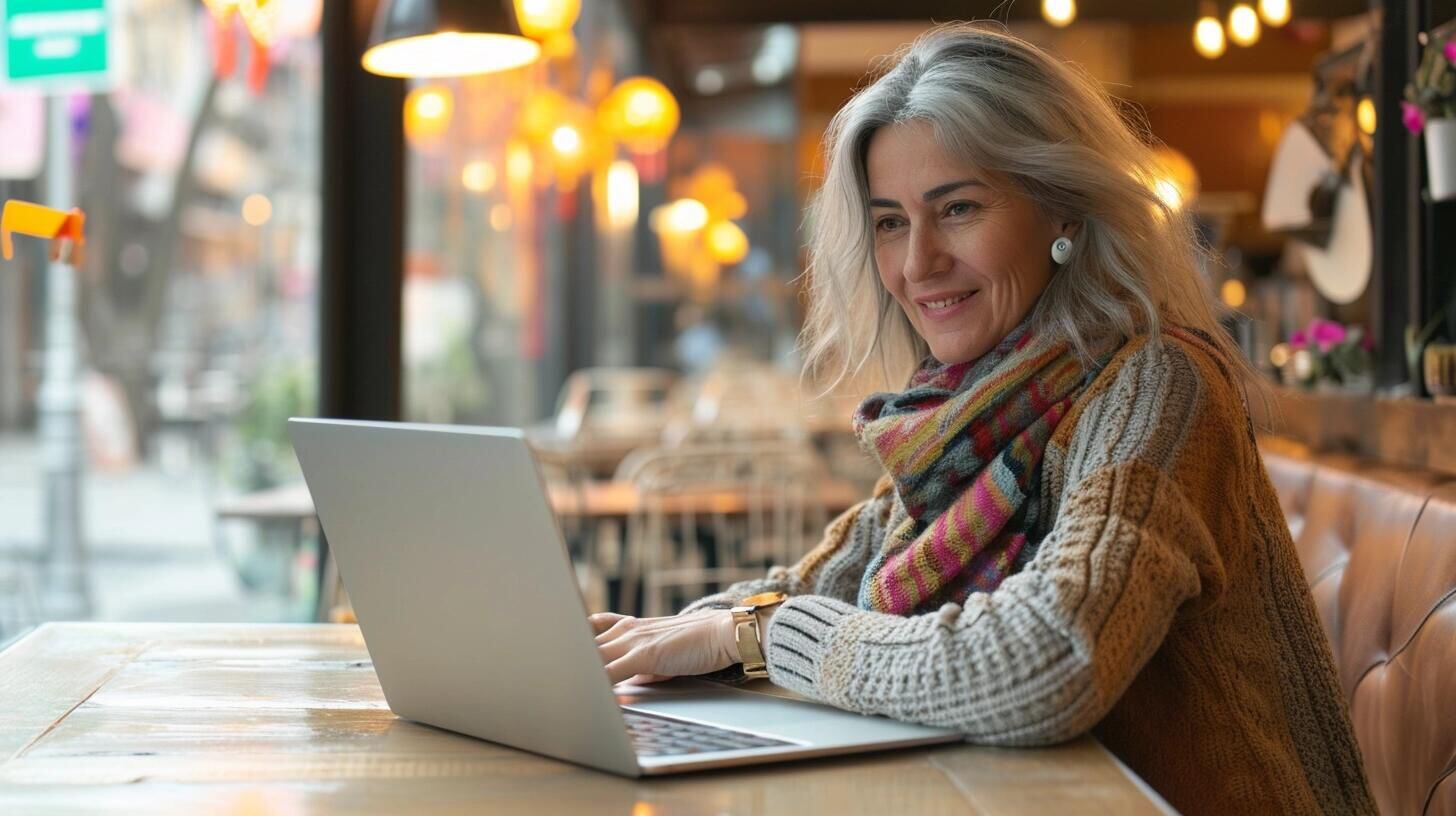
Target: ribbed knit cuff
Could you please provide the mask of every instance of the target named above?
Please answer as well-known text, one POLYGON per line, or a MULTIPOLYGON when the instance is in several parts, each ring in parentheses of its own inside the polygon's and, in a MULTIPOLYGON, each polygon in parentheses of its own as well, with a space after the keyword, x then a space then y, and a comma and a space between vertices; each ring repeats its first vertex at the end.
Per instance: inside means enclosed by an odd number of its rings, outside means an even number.
POLYGON ((776 610, 769 623, 767 662, 770 680, 776 684, 815 699, 826 700, 828 689, 824 688, 822 667, 837 629, 846 618, 861 612, 857 607, 828 597, 813 595, 792 597, 776 610))

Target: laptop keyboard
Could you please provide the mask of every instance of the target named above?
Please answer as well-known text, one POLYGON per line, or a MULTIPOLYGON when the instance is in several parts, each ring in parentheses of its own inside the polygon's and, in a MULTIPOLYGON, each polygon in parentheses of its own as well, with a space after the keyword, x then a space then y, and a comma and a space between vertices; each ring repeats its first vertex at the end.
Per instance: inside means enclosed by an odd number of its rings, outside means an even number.
POLYGON ((639 713, 624 709, 623 713, 635 751, 641 756, 660 756, 693 754, 792 745, 792 742, 721 728, 639 713))

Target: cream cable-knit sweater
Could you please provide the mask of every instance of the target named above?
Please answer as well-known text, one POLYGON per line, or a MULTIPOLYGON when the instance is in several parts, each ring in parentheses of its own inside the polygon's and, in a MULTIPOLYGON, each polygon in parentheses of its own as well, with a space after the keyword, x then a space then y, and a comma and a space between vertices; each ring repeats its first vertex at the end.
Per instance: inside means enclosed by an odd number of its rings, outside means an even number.
POLYGON ((905 618, 862 610, 854 604, 866 564, 905 512, 884 479, 874 495, 833 522, 820 545, 799 563, 693 603, 685 611, 725 607, 753 593, 775 589, 792 595, 769 623, 767 661, 772 682, 844 709, 959 729, 973 742, 1012 746, 1046 745, 1092 731, 1175 807, 1186 813, 1375 813, 1328 647, 1274 494, 1256 449, 1242 397, 1209 347, 1165 336, 1160 345, 1136 339, 1118 353, 1059 426, 1044 456, 1043 490, 1052 526, 1030 563, 990 593, 973 593, 963 607, 949 603, 935 613, 905 618))

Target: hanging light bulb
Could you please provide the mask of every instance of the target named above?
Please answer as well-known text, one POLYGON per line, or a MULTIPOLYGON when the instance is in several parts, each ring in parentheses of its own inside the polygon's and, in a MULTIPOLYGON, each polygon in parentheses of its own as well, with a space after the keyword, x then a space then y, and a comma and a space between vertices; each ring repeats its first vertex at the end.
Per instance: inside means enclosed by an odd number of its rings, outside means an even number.
POLYGON ((670 91, 660 82, 649 77, 632 77, 619 82, 602 102, 599 113, 603 129, 633 152, 650 153, 663 149, 677 129, 680 119, 680 107, 670 91))
POLYGON ((634 165, 630 161, 617 160, 610 165, 605 180, 605 211, 609 225, 622 229, 630 227, 636 223, 639 213, 639 176, 634 165))
POLYGON ((1223 283, 1220 290, 1221 299, 1228 307, 1236 309, 1242 307, 1246 301, 1247 291, 1245 284, 1240 280, 1232 278, 1223 283))
POLYGON ((660 206, 654 209, 650 218, 650 225, 654 231, 678 234, 695 233, 705 227, 709 221, 709 214, 705 205, 698 201, 688 198, 682 198, 660 206))
POLYGON ((1066 27, 1075 20, 1077 9, 1075 0, 1042 0, 1042 16, 1050 24, 1056 27, 1066 27))
POLYGON ((1228 36, 1237 46, 1248 47, 1257 42, 1260 36, 1260 24, 1258 15, 1252 7, 1244 3, 1240 3, 1231 9, 1228 19, 1228 36))
POLYGON ((747 256, 749 249, 749 242, 746 235, 740 227, 732 221, 725 220, 711 223, 706 229, 705 240, 709 253, 717 263, 730 266, 739 263, 747 256))
POLYGON ((443 86, 425 86, 410 91, 405 100, 404 133, 410 143, 416 146, 434 141, 448 130, 453 114, 454 101, 450 90, 443 86))
POLYGON ((583 151, 583 139, 579 130, 569 124, 562 124, 553 131, 550 142, 557 155, 564 157, 578 157, 583 151))
POLYGON ((363 67, 372 73, 392 77, 415 78, 475 75, 517 68, 534 62, 540 55, 540 45, 521 35, 510 0, 383 0, 375 14, 368 48, 362 58, 363 67))
POLYGON ((1368 135, 1374 135, 1377 128, 1377 112, 1373 102, 1368 96, 1361 98, 1357 105, 1356 112, 1357 124, 1361 131, 1368 135))
POLYGON ((522 32, 525 36, 541 41, 553 35, 568 32, 579 17, 581 9, 580 0, 515 0, 514 4, 517 18, 522 32))
POLYGON ((1291 16, 1290 0, 1259 0, 1259 14, 1265 24, 1276 28, 1284 25, 1290 20, 1291 16))
POLYGON ((1217 18, 1212 16, 1204 16, 1197 21, 1194 30, 1194 45, 1199 54, 1209 59, 1215 59, 1221 56, 1226 50, 1226 44, 1223 27, 1217 18))

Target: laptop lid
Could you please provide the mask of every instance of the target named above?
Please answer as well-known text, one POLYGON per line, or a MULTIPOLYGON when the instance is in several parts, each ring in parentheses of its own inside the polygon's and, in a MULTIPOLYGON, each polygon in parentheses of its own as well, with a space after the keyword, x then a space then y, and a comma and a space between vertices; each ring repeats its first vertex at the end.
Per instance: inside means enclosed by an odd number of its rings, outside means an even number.
POLYGON ((346 586, 388 704, 401 717, 628 776, 641 773, 610 683, 602 666, 566 551, 534 460, 520 430, 510 429, 290 418, 289 430, 320 520, 346 586))

